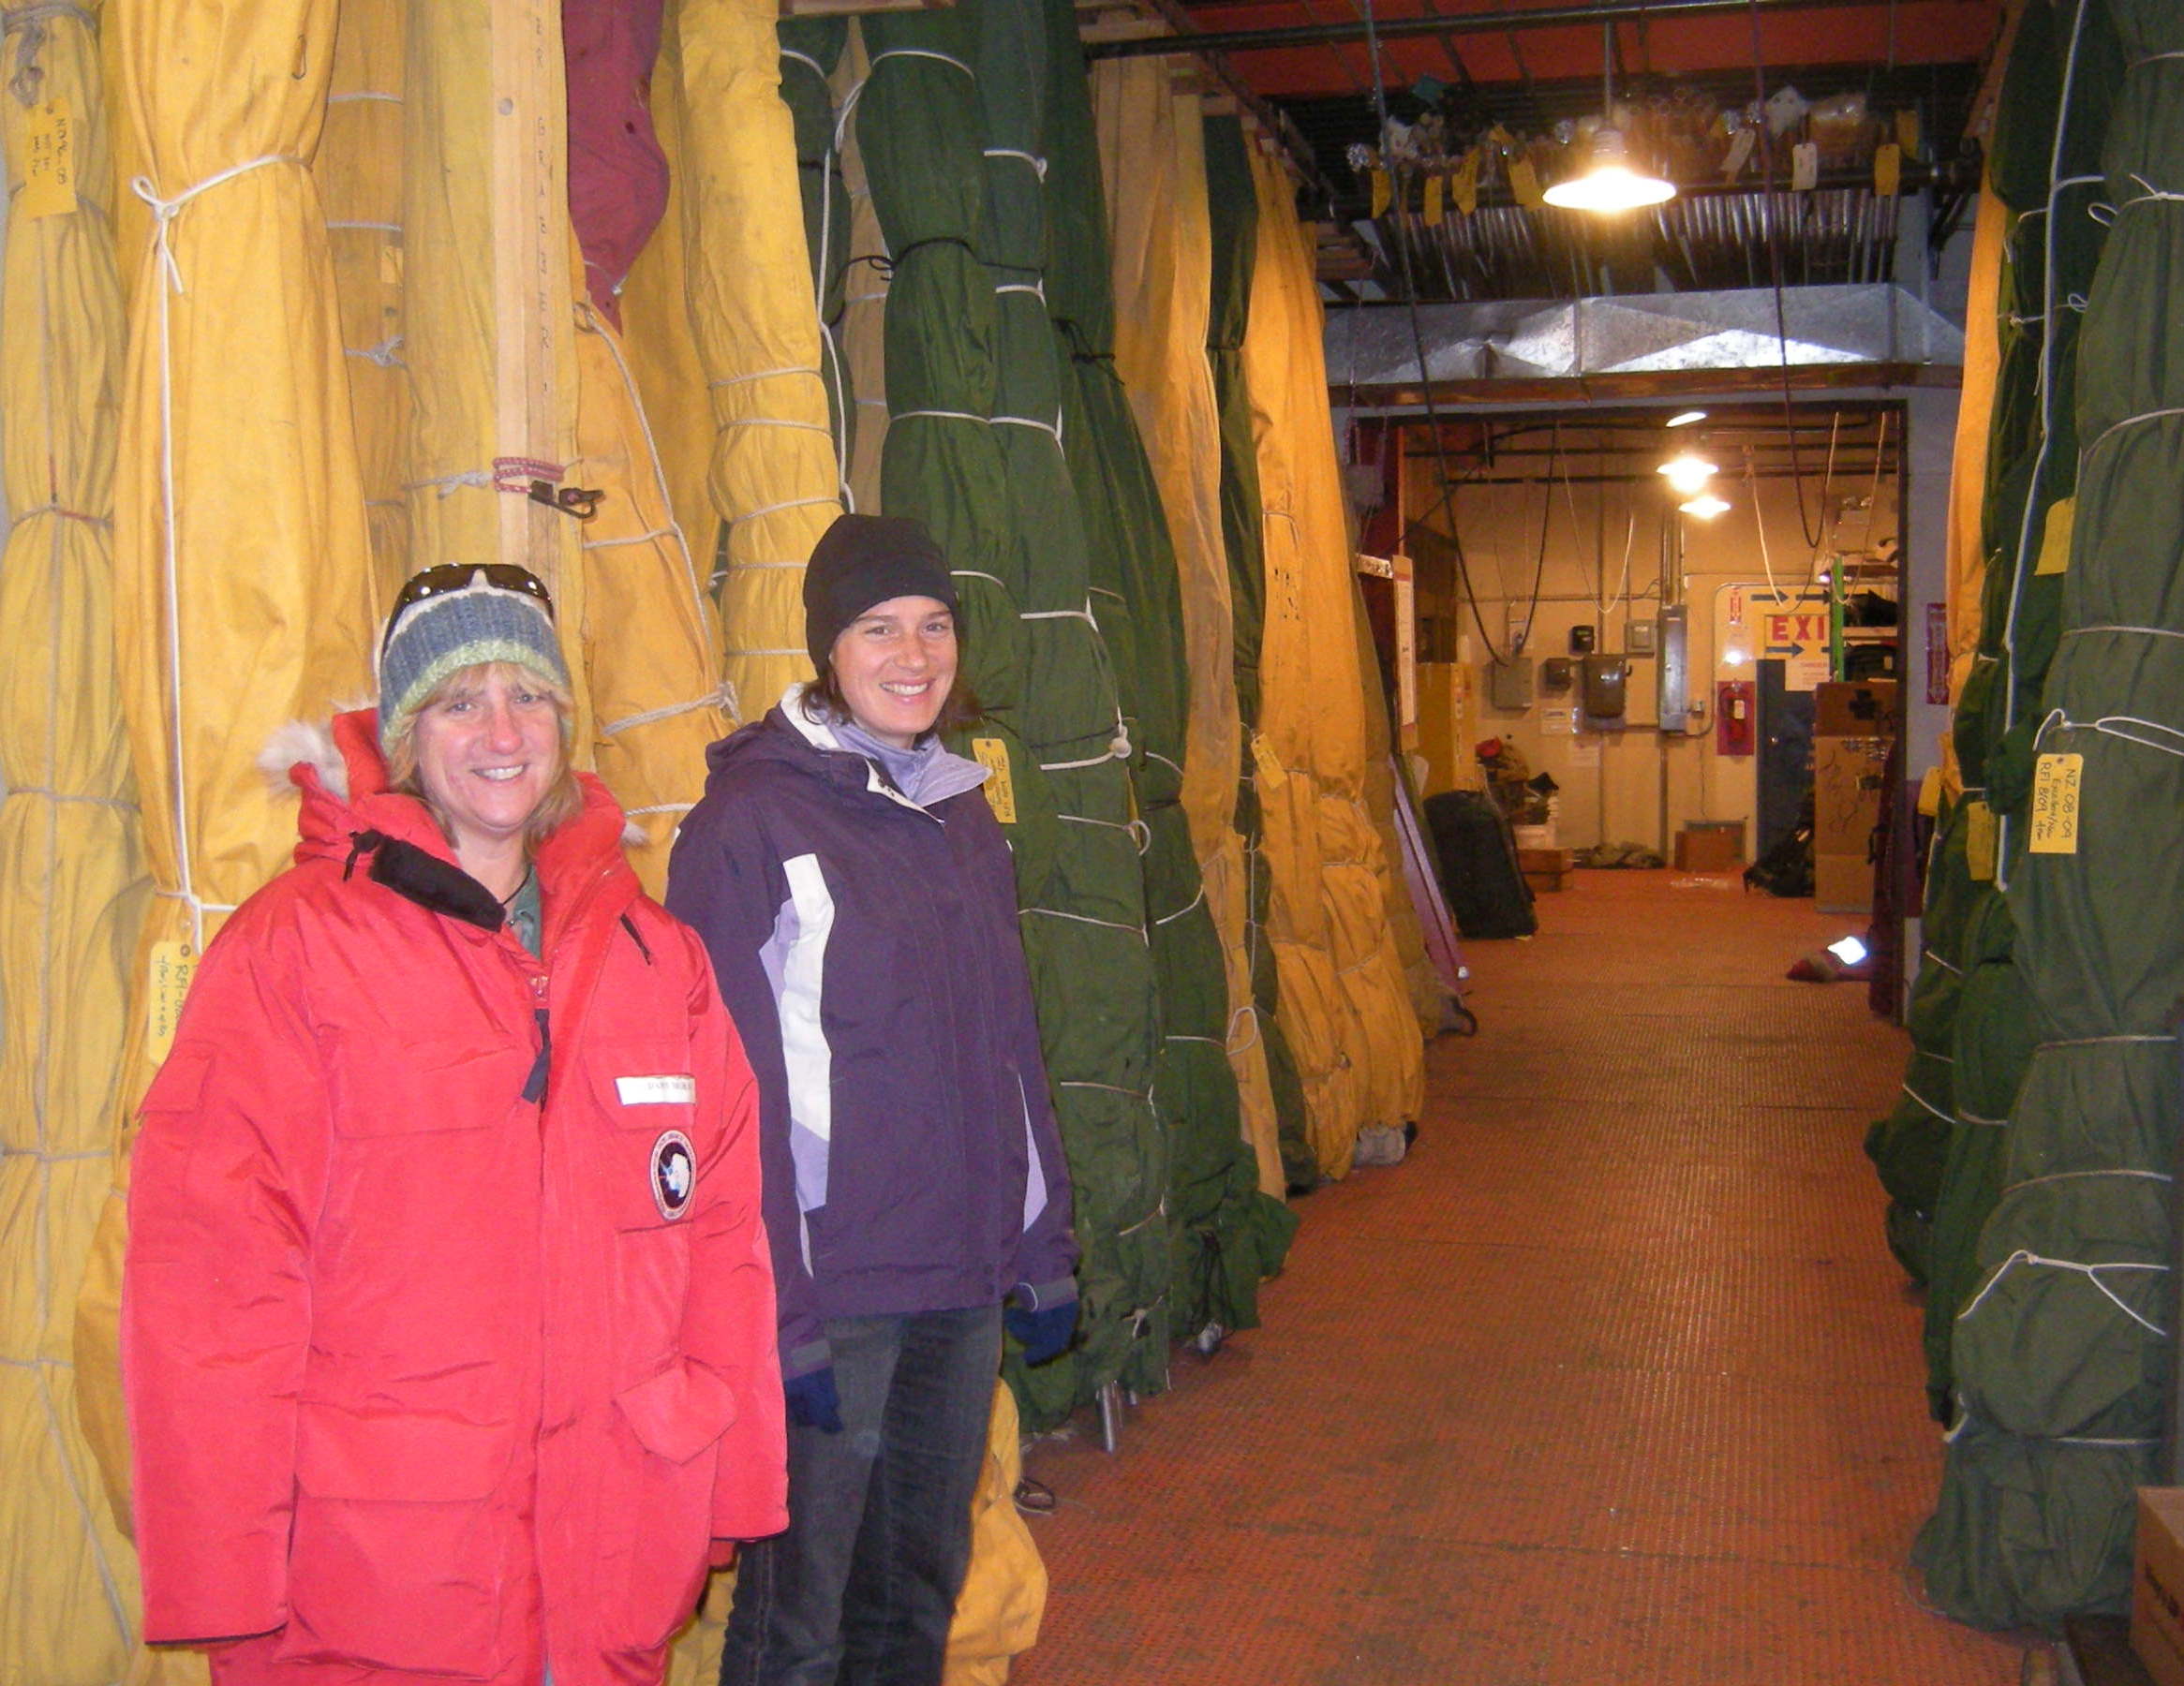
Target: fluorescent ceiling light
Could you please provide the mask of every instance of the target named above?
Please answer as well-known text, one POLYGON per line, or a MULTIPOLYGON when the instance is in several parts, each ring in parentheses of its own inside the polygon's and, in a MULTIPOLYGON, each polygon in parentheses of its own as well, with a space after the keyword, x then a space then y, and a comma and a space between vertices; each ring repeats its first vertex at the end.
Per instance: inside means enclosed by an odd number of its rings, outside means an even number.
POLYGON ((1845 937, 1827 946, 1827 951, 1847 966, 1857 966, 1866 959, 1868 951, 1865 942, 1855 935, 1845 937))
POLYGON ((1615 128, 1604 126, 1594 134, 1591 167, 1582 174, 1548 186, 1543 196, 1547 202, 1559 207, 1600 213, 1621 212, 1661 203, 1675 197, 1676 189, 1672 183, 1629 168, 1623 138, 1615 128))
POLYGON ((1702 519, 1711 520, 1731 509, 1731 505, 1719 497, 1710 495, 1703 495, 1682 503, 1678 507, 1684 512, 1702 519))
POLYGON ((1717 466, 1689 452, 1686 452, 1660 466, 1657 471, 1666 477, 1671 487, 1680 495, 1690 496, 1702 492, 1717 471, 1717 466))
POLYGON ((1681 412, 1668 419, 1664 425, 1670 428, 1686 426, 1706 419, 1708 412, 1702 409, 1693 409, 1681 412))

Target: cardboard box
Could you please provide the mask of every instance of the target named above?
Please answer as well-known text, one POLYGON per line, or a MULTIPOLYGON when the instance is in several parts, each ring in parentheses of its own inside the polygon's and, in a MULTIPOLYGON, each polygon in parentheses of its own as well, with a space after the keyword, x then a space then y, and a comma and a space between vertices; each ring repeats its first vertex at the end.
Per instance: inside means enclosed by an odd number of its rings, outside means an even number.
POLYGON ((1874 737, 1815 737, 1813 745, 1815 813, 1814 853, 1865 855, 1879 818, 1889 740, 1874 737))
POLYGON ((1876 869, 1862 849, 1855 853, 1815 853, 1815 903, 1820 912, 1870 913, 1875 897, 1876 869))
POLYGON ((1523 875, 1526 883, 1536 894, 1564 891, 1567 886, 1570 874, 1565 870, 1561 872, 1526 870, 1523 875))
POLYGON ((1574 865, 1574 850, 1520 846, 1517 852, 1520 870, 1527 874, 1567 874, 1574 865))
POLYGON ((2136 1545, 2130 1631, 2132 1647, 2160 1686, 2184 1686, 2184 1488, 2140 1488, 2138 1494, 2136 1545))
POLYGON ((1901 705, 1898 682, 1892 679, 1821 682, 1815 688, 1815 714, 1813 731, 1815 736, 1895 736, 1900 730, 1901 705))
POLYGON ((1675 869, 1684 872, 1713 872, 1735 869, 1744 864, 1744 825, 1740 822, 1699 822, 1680 830, 1675 836, 1673 861, 1675 869))

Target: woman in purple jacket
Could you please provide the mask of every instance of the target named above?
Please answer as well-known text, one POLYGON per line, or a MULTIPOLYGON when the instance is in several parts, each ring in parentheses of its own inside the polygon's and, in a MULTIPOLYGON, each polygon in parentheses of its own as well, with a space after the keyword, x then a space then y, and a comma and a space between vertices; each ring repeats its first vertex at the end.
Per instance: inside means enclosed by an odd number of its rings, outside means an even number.
POLYGON ((765 1217, 775 1263, 789 1427, 790 1529, 743 1553, 721 1678, 724 1686, 850 1682, 937 1683, 969 1551, 971 1501, 980 1470, 1004 1322, 1035 1364, 1065 1348, 1077 1315, 1067 1176, 1047 1092, 1017 915, 1010 851, 981 789, 988 770, 943 748, 937 735, 962 715, 954 587, 938 548, 915 521, 845 514, 811 555, 804 588, 808 642, 818 677, 709 751, 710 776, 674 849, 667 905, 703 937, 760 1083, 765 1217))

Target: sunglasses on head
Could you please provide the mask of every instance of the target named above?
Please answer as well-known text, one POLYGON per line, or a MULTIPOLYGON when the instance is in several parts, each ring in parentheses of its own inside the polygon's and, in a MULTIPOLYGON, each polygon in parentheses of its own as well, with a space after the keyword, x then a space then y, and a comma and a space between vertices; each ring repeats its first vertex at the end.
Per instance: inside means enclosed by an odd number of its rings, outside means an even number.
POLYGON ((423 601, 469 588, 482 573, 488 584, 499 589, 519 592, 534 598, 544 609, 550 621, 554 618, 554 606, 548 589, 533 573, 514 564, 496 563, 452 563, 438 565, 415 574, 402 586, 389 614, 385 637, 391 637, 394 629, 408 610, 423 601))

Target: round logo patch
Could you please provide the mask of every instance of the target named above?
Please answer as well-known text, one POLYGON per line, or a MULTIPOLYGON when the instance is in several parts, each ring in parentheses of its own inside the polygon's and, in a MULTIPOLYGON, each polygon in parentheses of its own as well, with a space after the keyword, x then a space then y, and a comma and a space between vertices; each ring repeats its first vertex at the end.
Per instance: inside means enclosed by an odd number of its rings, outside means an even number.
POLYGON ((681 1131, 670 1130, 658 1136, 650 1151, 650 1175, 653 1197, 662 1217, 673 1221, 687 1214, 694 1191, 696 1171, 694 1154, 690 1139, 681 1131))

